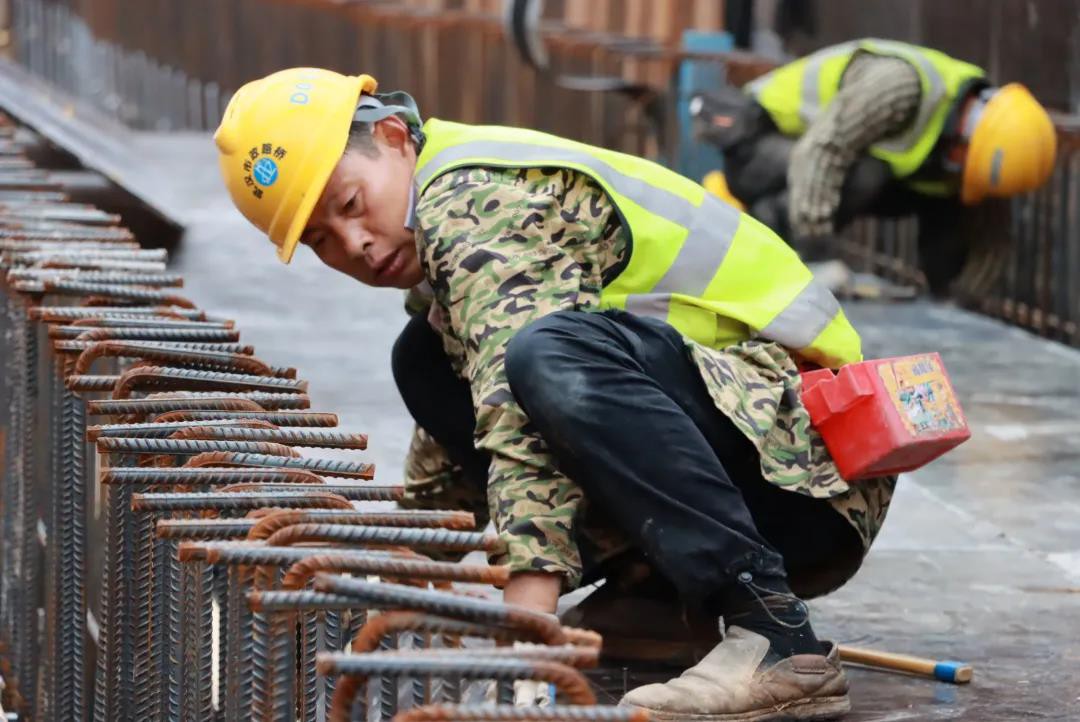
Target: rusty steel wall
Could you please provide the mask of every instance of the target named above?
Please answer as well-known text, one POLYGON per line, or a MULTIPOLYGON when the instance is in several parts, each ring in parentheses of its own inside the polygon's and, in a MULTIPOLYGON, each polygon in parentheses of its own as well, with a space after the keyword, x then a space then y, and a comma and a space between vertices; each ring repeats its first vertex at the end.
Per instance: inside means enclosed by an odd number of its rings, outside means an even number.
POLYGON ((1045 187, 1012 202, 1011 224, 997 231, 1008 236, 1004 251, 994 281, 983 286, 977 276, 972 276, 971 293, 962 282, 958 291, 962 301, 969 307, 1003 319, 1039 334, 1080 347, 1080 116, 1057 118, 1059 144, 1058 157, 1053 177, 1045 187))
POLYGON ((859 37, 881 37, 930 46, 984 67, 996 82, 1020 81, 1026 83, 1044 103, 1059 110, 1080 114, 1080 4, 1067 0, 902 0, 779 0, 783 4, 797 3, 801 6, 797 20, 780 29, 790 53, 801 54, 841 41, 859 37))
MULTIPOLYGON (((700 14, 699 26, 708 26, 710 0, 666 0, 638 5, 642 11, 629 18, 620 2, 605 3, 604 18, 584 17, 580 22, 629 28, 624 32, 594 32, 588 27, 567 27, 548 38, 553 73, 542 75, 522 61, 503 33, 500 0, 357 2, 342 3, 319 0, 12 0, 14 52, 17 63, 138 130, 214 129, 231 94, 245 82, 282 68, 308 65, 376 76, 384 90, 403 89, 414 95, 424 115, 462 121, 529 126, 613 148, 642 153, 654 150, 639 102, 619 94, 604 95, 557 87, 551 76, 559 74, 624 77, 665 88, 678 61, 670 41, 700 14), (683 7, 684 21, 678 13, 669 18, 661 37, 629 37, 624 33, 653 31, 646 11, 657 15, 664 6, 683 7)), ((551 3, 547 12, 563 14, 567 23, 587 5, 551 3)))

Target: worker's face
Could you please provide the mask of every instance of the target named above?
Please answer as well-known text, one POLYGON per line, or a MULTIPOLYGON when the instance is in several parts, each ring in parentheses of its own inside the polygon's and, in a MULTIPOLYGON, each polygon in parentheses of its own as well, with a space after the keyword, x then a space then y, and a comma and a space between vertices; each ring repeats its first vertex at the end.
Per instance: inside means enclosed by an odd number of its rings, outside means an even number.
POLYGON ((325 264, 368 285, 384 287, 410 288, 424 279, 417 256, 413 232, 405 227, 416 159, 415 150, 405 125, 395 117, 377 123, 372 135, 378 152, 373 156, 359 150, 348 150, 337 165, 316 205, 300 241, 312 248, 325 264))

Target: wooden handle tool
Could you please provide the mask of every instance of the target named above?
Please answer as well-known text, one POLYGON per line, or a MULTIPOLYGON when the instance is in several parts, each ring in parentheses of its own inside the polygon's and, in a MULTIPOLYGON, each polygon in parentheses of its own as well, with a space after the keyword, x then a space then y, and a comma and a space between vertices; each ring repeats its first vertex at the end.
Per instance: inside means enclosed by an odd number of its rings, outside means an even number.
POLYGON ((965 684, 971 681, 973 674, 973 669, 970 665, 956 661, 940 661, 842 645, 838 645, 841 661, 854 663, 885 670, 900 671, 933 678, 945 682, 956 684, 965 684))

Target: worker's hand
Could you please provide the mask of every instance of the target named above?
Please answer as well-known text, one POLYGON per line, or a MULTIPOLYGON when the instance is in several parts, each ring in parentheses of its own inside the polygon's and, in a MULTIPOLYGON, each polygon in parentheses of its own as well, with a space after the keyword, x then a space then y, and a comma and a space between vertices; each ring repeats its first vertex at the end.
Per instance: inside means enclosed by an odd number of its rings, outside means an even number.
POLYGON ((803 143, 801 138, 792 151, 787 174, 788 192, 788 223, 791 238, 786 239, 795 247, 799 242, 823 238, 833 234, 835 214, 840 204, 840 187, 827 182, 827 175, 822 168, 818 150, 813 144, 803 143))

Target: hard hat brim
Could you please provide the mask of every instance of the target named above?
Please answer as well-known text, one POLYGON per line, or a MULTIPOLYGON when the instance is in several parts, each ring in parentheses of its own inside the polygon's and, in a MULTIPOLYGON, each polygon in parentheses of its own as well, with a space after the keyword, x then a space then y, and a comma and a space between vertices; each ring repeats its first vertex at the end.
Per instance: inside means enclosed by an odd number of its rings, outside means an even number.
MULTIPOLYGON (((1021 133, 1029 139, 1040 137, 1040 131, 1050 139, 1043 146, 1046 158, 1044 175, 1048 176, 1053 166, 1053 158, 1056 153, 1056 135, 1050 117, 1026 87, 1019 83, 1010 83, 1003 86, 989 99, 975 128, 968 147, 961 180, 960 199, 964 205, 974 205, 989 197, 1009 197, 1018 191, 997 191, 989 181, 987 168, 996 146, 994 138, 1003 128, 1015 135, 1021 133), (1017 112, 1023 113, 1018 117, 1025 122, 1022 131, 1017 131, 1017 112)), ((1045 181, 1045 177, 1040 181, 1030 187, 1036 187, 1045 181)))
POLYGON ((289 221, 287 229, 277 248, 278 258, 285 264, 290 263, 315 206, 322 195, 330 177, 343 156, 348 143, 349 132, 356 106, 363 92, 372 92, 375 87, 375 80, 367 75, 349 77, 354 84, 347 97, 322 127, 315 131, 333 140, 323 144, 318 158, 311 160, 310 180, 289 221))

